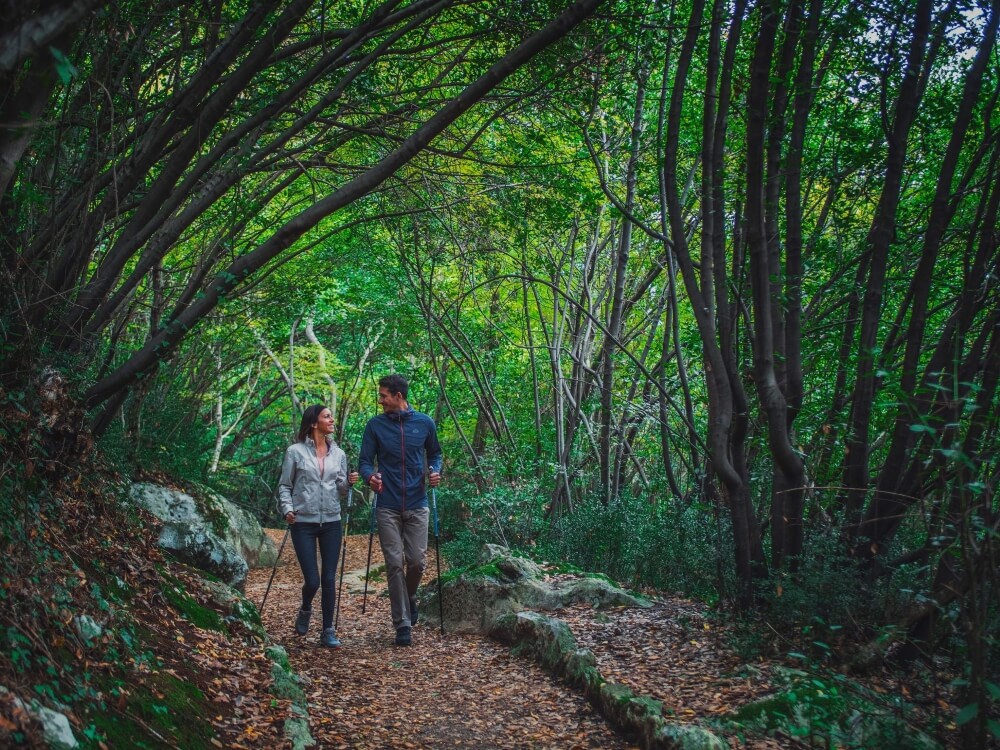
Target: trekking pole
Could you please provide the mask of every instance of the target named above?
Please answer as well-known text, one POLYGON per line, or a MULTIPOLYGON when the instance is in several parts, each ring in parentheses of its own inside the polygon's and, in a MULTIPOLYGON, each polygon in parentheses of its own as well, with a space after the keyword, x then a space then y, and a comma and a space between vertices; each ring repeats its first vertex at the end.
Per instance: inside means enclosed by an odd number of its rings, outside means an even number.
POLYGON ((362 615, 366 610, 366 605, 368 585, 372 552, 373 539, 376 526, 376 507, 378 502, 379 494, 374 492, 371 512, 368 551, 366 567, 364 593, 363 598, 362 615))
MULTIPOLYGON (((339 621, 339 615, 341 608, 344 574, 346 564, 347 544, 347 537, 349 530, 350 524, 351 506, 349 505, 346 513, 345 522, 343 529, 343 547, 339 583, 336 604, 334 627, 335 631, 339 621)), ((351 492, 355 491, 353 485, 349 489, 349 498, 351 492)))
POLYGON ((265 593, 259 608, 258 609, 258 615, 262 616, 264 608, 276 571, 279 562, 290 532, 290 526, 288 526, 283 537, 272 571, 265 593))
POLYGON ((440 549, 439 548, 439 525, 436 498, 436 488, 432 487, 431 492, 433 516, 433 527, 435 542, 439 604, 439 608, 440 630, 442 635, 444 634, 443 613, 443 594, 441 576, 440 549))

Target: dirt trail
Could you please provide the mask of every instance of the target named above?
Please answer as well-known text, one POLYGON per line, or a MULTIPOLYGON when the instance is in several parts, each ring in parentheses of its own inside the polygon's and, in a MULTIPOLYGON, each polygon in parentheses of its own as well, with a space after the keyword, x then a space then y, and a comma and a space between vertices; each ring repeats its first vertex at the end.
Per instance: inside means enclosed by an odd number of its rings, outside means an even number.
MULTIPOLYGON (((527 659, 512 656, 506 647, 484 638, 445 633, 426 625, 416 626, 411 648, 395 647, 384 581, 372 582, 363 615, 361 589, 345 583, 337 633, 345 646, 334 650, 319 647, 319 595, 314 603, 314 619, 309 634, 300 638, 291 627, 300 603, 301 576, 290 541, 286 546, 265 606, 264 624, 273 641, 284 646, 309 698, 311 732, 321 748, 470 748, 563 749, 604 748, 614 750, 635 748, 613 730, 580 694, 557 681, 527 659)), ((367 555, 368 536, 349 536, 346 572, 363 571, 367 555)), ((251 570, 246 589, 249 598, 258 603, 263 596, 271 569, 251 570)), ((372 567, 383 565, 377 539, 373 546, 372 567)), ((427 580, 433 579, 434 551, 429 549, 427 580)), ((280 545, 282 532, 271 530, 272 537, 280 545)))

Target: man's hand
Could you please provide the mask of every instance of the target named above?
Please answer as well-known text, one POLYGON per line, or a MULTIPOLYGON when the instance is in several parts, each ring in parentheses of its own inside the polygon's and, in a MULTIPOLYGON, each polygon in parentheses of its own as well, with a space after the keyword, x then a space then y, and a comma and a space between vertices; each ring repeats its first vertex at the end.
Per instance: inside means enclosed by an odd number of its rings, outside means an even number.
POLYGON ((383 484, 380 473, 376 473, 371 475, 368 482, 369 487, 376 493, 381 493, 383 486, 383 484))
POLYGON ((429 483, 431 487, 436 487, 440 484, 441 478, 441 474, 435 471, 431 471, 429 475, 429 483))

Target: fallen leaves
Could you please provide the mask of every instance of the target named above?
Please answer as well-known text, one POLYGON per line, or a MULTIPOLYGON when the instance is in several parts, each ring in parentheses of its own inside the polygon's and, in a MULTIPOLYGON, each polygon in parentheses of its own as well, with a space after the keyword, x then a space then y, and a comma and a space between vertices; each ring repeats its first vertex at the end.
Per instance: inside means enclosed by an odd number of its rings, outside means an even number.
MULTIPOLYGON (((528 749, 563 748, 625 750, 634 746, 616 733, 580 694, 548 675, 530 661, 512 655, 506 647, 482 637, 440 633, 439 629, 420 624, 414 630, 414 646, 395 648, 384 582, 377 582, 369 589, 365 614, 361 614, 362 595, 345 595, 337 631, 344 648, 329 651, 318 646, 318 622, 305 637, 296 636, 291 627, 300 602, 301 575, 290 549, 285 551, 288 562, 278 568, 263 619, 269 634, 287 648, 293 666, 306 682, 312 734, 321 747, 360 750, 503 747, 528 749)), ((367 536, 349 537, 347 571, 365 568, 367 536)), ((248 596, 261 600, 271 570, 251 571, 247 586, 248 596)), ((383 564, 376 548, 372 566, 383 564)))

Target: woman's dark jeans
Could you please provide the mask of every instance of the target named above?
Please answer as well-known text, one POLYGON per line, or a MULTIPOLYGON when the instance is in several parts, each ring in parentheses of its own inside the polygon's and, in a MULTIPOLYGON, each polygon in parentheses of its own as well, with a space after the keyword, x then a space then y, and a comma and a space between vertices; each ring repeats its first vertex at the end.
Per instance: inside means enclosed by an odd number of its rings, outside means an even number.
POLYGON ((342 538, 342 525, 340 520, 321 524, 297 522, 291 525, 290 530, 291 539, 304 577, 304 583, 302 589, 302 609, 310 609, 315 594, 321 587, 322 619, 324 629, 333 627, 337 568, 342 538), (319 571, 317 556, 317 545, 322 563, 322 576, 319 571))

